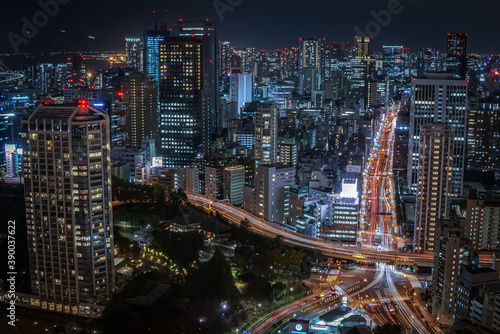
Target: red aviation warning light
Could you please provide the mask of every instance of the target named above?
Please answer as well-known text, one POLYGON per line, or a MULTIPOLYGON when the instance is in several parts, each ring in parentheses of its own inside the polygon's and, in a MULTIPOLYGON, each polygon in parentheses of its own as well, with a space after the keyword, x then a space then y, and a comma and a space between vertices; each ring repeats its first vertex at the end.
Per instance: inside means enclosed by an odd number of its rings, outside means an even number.
POLYGON ((86 108, 88 105, 88 101, 85 99, 81 99, 83 100, 78 100, 78 104, 79 108, 86 108))
POLYGON ((123 92, 119 92, 116 94, 120 97, 123 97, 124 95, 124 93, 123 92))

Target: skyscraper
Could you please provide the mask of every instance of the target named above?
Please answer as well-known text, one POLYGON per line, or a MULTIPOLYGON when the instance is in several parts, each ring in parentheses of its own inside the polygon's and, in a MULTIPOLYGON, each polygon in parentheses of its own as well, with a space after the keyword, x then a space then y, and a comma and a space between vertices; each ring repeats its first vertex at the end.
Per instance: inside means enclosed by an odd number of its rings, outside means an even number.
POLYGON ((447 38, 447 54, 446 61, 447 71, 454 74, 456 78, 466 79, 467 71, 467 34, 463 33, 448 33, 447 38))
POLYGON ((324 80, 333 82, 336 91, 339 97, 347 97, 349 79, 351 74, 351 61, 355 56, 356 49, 350 44, 338 44, 334 43, 331 48, 328 57, 324 57, 326 64, 324 65, 325 69, 325 73, 328 73, 328 77, 324 80))
POLYGON ((350 94, 355 103, 362 102, 362 106, 366 108, 371 105, 371 96, 370 91, 371 87, 370 82, 373 79, 375 66, 375 61, 372 56, 372 42, 371 37, 360 37, 356 37, 357 46, 356 57, 350 61, 350 94))
POLYGON ((237 113, 239 116, 241 113, 241 109, 245 103, 249 103, 252 102, 253 74, 246 72, 242 72, 238 69, 234 69, 230 75, 230 100, 236 103, 237 113))
POLYGON ((500 200, 491 194, 482 194, 479 196, 476 189, 470 189, 469 193, 469 197, 467 201, 467 209, 464 236, 470 240, 473 247, 477 250, 500 250, 500 231, 498 227, 498 223, 500 215, 500 200))
POLYGON ((159 66, 160 56, 159 45, 164 39, 170 35, 170 32, 162 30, 146 30, 144 33, 143 45, 144 51, 143 62, 144 60, 143 70, 146 74, 154 78, 156 82, 159 82, 160 72, 159 66))
POLYGON ((500 169, 500 153, 498 149, 500 146, 500 99, 492 96, 491 98, 485 100, 481 100, 470 105, 470 110, 467 131, 467 160, 466 164, 467 168, 482 170, 494 169, 496 170, 500 169))
POLYGON ((383 45, 383 69, 385 74, 390 77, 394 79, 400 79, 404 76, 405 64, 406 59, 405 58, 405 50, 403 46, 387 46, 383 45))
POLYGON ((260 84, 267 84, 269 83, 270 71, 270 62, 266 50, 260 50, 255 61, 255 81, 260 84))
POLYGON ((467 263, 469 259, 469 244, 468 240, 463 238, 463 233, 456 223, 445 220, 440 222, 441 228, 437 231, 436 246, 434 257, 434 267, 432 281, 433 285, 433 301, 432 316, 436 319, 439 326, 446 327, 451 327, 455 321, 456 309, 456 302, 458 293, 459 276, 462 265, 467 263))
POLYGON ((174 36, 192 38, 196 39, 202 44, 200 62, 201 80, 201 86, 203 90, 203 112, 201 121, 202 141, 202 147, 205 155, 210 154, 211 140, 211 136, 220 130, 221 120, 221 116, 219 112, 219 104, 217 84, 217 69, 218 65, 217 50, 218 45, 217 41, 216 24, 208 20, 200 21, 192 21, 180 20, 173 25, 172 34, 174 36))
POLYGON ((235 48, 230 44, 232 43, 227 41, 225 42, 220 42, 219 40, 218 51, 218 65, 219 69, 218 72, 220 76, 227 75, 227 74, 230 70, 232 65, 231 61, 232 57, 235 53, 235 48))
POLYGON ((80 55, 75 55, 75 56, 68 58, 67 67, 67 77, 66 75, 67 81, 66 88, 81 88, 86 87, 87 80, 86 67, 86 58, 80 55))
POLYGON ((237 53, 240 54, 241 62, 241 69, 245 72, 253 72, 254 70, 256 56, 256 52, 255 48, 243 48, 242 50, 238 50, 237 53))
POLYGON ((158 135, 158 88, 157 84, 153 78, 142 73, 136 72, 129 75, 126 80, 125 85, 126 92, 125 97, 127 101, 129 110, 127 117, 127 129, 130 146, 140 146, 142 140, 146 138, 156 139, 158 135))
POLYGON ((440 70, 439 57, 439 51, 435 49, 430 48, 426 48, 420 47, 418 51, 417 58, 417 77, 421 77, 425 76, 425 72, 436 72, 440 70))
POLYGON ((203 144, 203 140, 207 140, 203 125, 210 111, 207 99, 207 95, 202 64, 204 52, 203 51, 204 45, 201 39, 194 37, 170 37, 160 44, 160 72, 159 90, 160 118, 159 122, 160 150, 162 154, 164 167, 187 167, 192 165, 198 153, 204 153, 200 149, 203 144))
POLYGON ((272 102, 260 104, 255 114, 255 144, 254 148, 255 160, 255 164, 276 164, 277 160, 278 124, 278 119, 279 111, 276 103, 272 102))
POLYGON ((414 194, 417 190, 418 167, 420 144, 420 132, 428 123, 445 123, 453 132, 453 166, 452 183, 447 190, 452 197, 458 197, 462 195, 464 166, 466 154, 466 138, 467 112, 468 108, 467 99, 468 83, 464 80, 454 79, 452 75, 444 73, 428 73, 427 78, 414 78, 411 87, 412 92, 410 110, 410 128, 408 166, 408 185, 414 194))
POLYGON ((31 306, 47 310, 89 316, 99 316, 99 308, 95 305, 101 297, 111 293, 115 285, 113 242, 113 223, 111 207, 110 137, 109 116, 81 101, 80 105, 39 106, 22 125, 22 133, 24 153, 23 160, 23 172, 25 190, 30 272, 32 293, 36 296, 30 300, 31 306))
POLYGON ((38 66, 37 87, 42 94, 49 94, 53 92, 57 86, 56 83, 56 74, 55 69, 53 64, 49 63, 43 63, 38 66))
POLYGON ((429 124, 420 132, 420 145, 418 171, 418 184, 416 208, 416 217, 414 239, 414 251, 418 253, 433 252, 435 247, 435 239, 438 235, 437 226, 439 220, 448 218, 449 212, 449 190, 451 186, 453 163, 454 142, 453 137, 453 131, 447 129, 444 124, 429 124))
POLYGON ((309 95, 312 91, 320 89, 323 78, 321 78, 322 56, 323 42, 315 38, 311 38, 309 39, 301 40, 300 45, 299 82, 299 92, 303 95, 309 95))
POLYGON ((141 38, 129 38, 125 38, 126 50, 126 61, 128 66, 136 70, 136 71, 143 72, 143 65, 144 47, 143 42, 141 38))
POLYGON ((372 58, 373 53, 372 48, 372 38, 370 37, 356 36, 356 46, 357 44, 356 58, 363 59, 368 59, 372 58))

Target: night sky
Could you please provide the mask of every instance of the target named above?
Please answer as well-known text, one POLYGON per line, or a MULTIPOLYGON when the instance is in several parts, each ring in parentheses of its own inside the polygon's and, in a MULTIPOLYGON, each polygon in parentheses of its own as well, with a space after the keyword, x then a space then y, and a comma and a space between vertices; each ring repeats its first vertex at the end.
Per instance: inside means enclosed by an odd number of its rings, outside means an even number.
MULTIPOLYGON (((58 0, 69 3, 60 6, 58 11, 28 43, 19 46, 20 52, 100 50, 124 50, 124 37, 141 36, 144 29, 153 27, 152 10, 162 11, 168 8, 170 24, 179 19, 211 19, 217 23, 219 40, 229 40, 236 46, 270 50, 298 45, 298 37, 311 37, 326 38, 327 42, 353 41, 356 26, 364 30, 366 23, 375 20, 369 12, 387 9, 388 3, 395 1, 365 0, 217 0, 222 4, 235 3, 232 11, 226 11, 221 19, 214 8, 213 0, 179 0, 175 1, 143 0, 137 1, 115 0, 88 1, 76 0, 58 0), (88 35, 95 36, 95 40, 88 39, 88 35)), ((375 36, 374 43, 376 51, 384 45, 404 45, 413 49, 422 46, 445 49, 446 32, 464 32, 469 34, 469 52, 482 53, 500 53, 500 41, 498 28, 499 0, 400 0, 401 13, 392 16, 390 23, 375 36)), ((0 53, 14 52, 7 36, 9 32, 21 35, 21 17, 26 17, 31 21, 34 14, 41 9, 36 0, 2 0, 2 9, 0 13, 0 53)))

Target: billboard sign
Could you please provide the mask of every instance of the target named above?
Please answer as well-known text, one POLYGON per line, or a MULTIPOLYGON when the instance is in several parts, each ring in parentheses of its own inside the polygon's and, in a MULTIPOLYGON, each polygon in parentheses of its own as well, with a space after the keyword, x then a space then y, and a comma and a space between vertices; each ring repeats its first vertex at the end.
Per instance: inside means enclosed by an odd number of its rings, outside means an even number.
POLYGON ((289 322, 289 334, 309 334, 309 320, 291 319, 289 322))

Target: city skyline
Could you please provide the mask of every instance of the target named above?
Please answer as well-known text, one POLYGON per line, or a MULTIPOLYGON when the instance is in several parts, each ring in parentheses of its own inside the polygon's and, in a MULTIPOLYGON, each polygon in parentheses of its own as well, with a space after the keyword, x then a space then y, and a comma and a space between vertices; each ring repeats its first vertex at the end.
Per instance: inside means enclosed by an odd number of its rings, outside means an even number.
POLYGON ((456 1, 403 0, 339 2, 323 0, 300 1, 190 0, 168 4, 159 1, 78 3, 68 0, 37 0, 30 4, 10 3, 0 17, 0 97, 0 210, 5 220, 0 226, 0 283, 0 333, 68 333, 277 334, 397 334, 468 333, 481 334, 500 333, 500 53, 495 32, 484 28, 500 6, 456 1))

